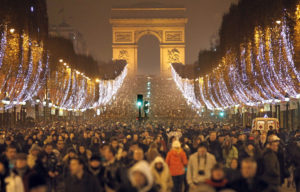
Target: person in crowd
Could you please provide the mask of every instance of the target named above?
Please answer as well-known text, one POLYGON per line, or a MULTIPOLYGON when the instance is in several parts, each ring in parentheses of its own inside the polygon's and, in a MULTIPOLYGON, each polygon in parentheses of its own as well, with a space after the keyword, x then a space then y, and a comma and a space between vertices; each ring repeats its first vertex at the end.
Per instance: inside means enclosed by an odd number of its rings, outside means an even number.
POLYGON ((66 179, 65 188, 65 192, 81 192, 85 191, 94 192, 101 192, 100 184, 99 183, 97 179, 92 175, 85 171, 85 161, 78 158, 74 158, 70 160, 69 168, 70 166, 70 176, 66 179))
POLYGON ((251 158, 246 158, 242 160, 241 165, 241 178, 229 183, 228 188, 230 188, 238 192, 263 192, 268 190, 268 184, 264 181, 259 178, 256 173, 257 169, 257 163, 255 159, 251 158))
POLYGON ((162 157, 158 156, 157 156, 151 164, 151 170, 154 177, 155 184, 158 186, 159 192, 171 192, 174 184, 173 183, 172 177, 170 173, 168 165, 167 165, 162 157))
POLYGON ((190 187, 190 191, 195 191, 196 187, 202 184, 208 179, 210 179, 211 175, 211 170, 216 163, 217 163, 215 158, 213 154, 207 152, 207 147, 206 143, 200 143, 198 146, 198 151, 190 156, 188 164, 187 173, 187 181, 190 187))
POLYGON ((294 169, 293 173, 294 177, 294 181, 296 188, 296 192, 300 191, 300 128, 291 139, 288 143, 287 148, 286 146, 287 152, 287 156, 289 159, 290 165, 295 168, 294 169))
POLYGON ((92 152, 90 150, 86 149, 85 145, 83 144, 79 144, 78 153, 78 157, 84 160, 85 164, 87 165, 88 162, 92 155, 92 152))
POLYGON ((27 164, 27 155, 24 153, 19 153, 18 155, 17 153, 15 166, 13 170, 13 172, 14 174, 20 176, 22 179, 24 187, 24 191, 27 192, 29 192, 28 183, 29 177, 33 172, 29 167, 27 164))
POLYGON ((41 149, 37 144, 33 144, 30 148, 29 153, 27 157, 27 163, 30 169, 32 169, 35 165, 36 161, 38 157, 38 155, 41 151, 41 149))
POLYGON ((240 178, 239 163, 238 159, 237 158, 233 158, 231 161, 230 166, 231 167, 227 168, 224 169, 226 177, 228 180, 228 182, 232 182, 240 178))
POLYGON ((222 152, 222 150, 221 145, 217 139, 217 132, 215 131, 211 131, 209 135, 208 142, 208 152, 209 152, 214 155, 217 161, 219 162, 223 161, 222 152))
POLYGON ((16 155, 17 153, 17 149, 15 145, 13 144, 9 144, 11 145, 7 145, 6 148, 5 152, 2 158, 4 159, 2 160, 6 162, 5 163, 9 165, 9 172, 14 168, 16 155))
POLYGON ((279 146, 280 140, 280 138, 275 135, 271 135, 268 137, 268 141, 267 148, 264 154, 263 155, 263 166, 262 164, 263 170, 262 179, 271 186, 275 191, 278 190, 279 187, 281 183, 280 178, 280 166, 277 154, 279 146))
POLYGON ((223 170, 223 165, 219 163, 217 163, 211 170, 211 178, 206 180, 205 183, 214 188, 217 192, 223 190, 223 189, 227 189, 227 185, 228 181, 225 177, 224 168, 223 170))
POLYGON ((180 141, 176 140, 172 142, 172 148, 168 153, 166 159, 166 163, 168 164, 173 180, 174 185, 173 192, 180 192, 182 188, 183 182, 184 180, 185 168, 188 162, 186 155, 184 151, 181 147, 180 141))
POLYGON ((101 157, 97 155, 93 155, 90 160, 88 166, 88 171, 89 173, 97 178, 100 185, 103 190, 104 188, 104 168, 101 162, 101 157))
POLYGON ((137 163, 131 168, 129 169, 128 174, 129 184, 126 185, 121 187, 118 191, 119 192, 125 192, 129 191, 134 192, 157 192, 159 191, 155 188, 153 175, 151 174, 151 170, 150 166, 146 161, 142 160, 137 163))
POLYGON ((222 151, 223 157, 225 163, 225 167, 229 168, 230 166, 230 162, 231 164, 232 159, 236 158, 237 160, 238 156, 238 152, 237 148, 234 145, 233 146, 231 141, 230 138, 226 138, 228 139, 224 140, 222 147, 222 151))
POLYGON ((100 139, 98 137, 94 137, 92 138, 92 142, 90 146, 91 147, 89 147, 93 155, 94 154, 95 154, 99 152, 100 143, 100 139))
POLYGON ((117 191, 120 187, 122 183, 124 176, 123 167, 121 163, 122 162, 117 161, 116 156, 115 158, 116 153, 115 148, 114 148, 110 145, 104 149, 106 150, 105 151, 104 156, 106 161, 104 167, 105 165, 104 175, 104 179, 105 191, 117 191))
POLYGON ((46 167, 45 167, 49 176, 49 186, 50 190, 56 190, 57 184, 57 180, 60 173, 62 173, 63 170, 58 161, 58 157, 57 156, 53 151, 53 145, 50 143, 46 143, 44 147, 44 151, 46 156, 46 161, 45 163, 46 167))
POLYGON ((0 191, 6 192, 6 184, 5 179, 9 174, 9 166, 7 161, 2 157, 0 159, 0 191))
POLYGON ((152 143, 149 148, 146 154, 146 158, 149 163, 151 163, 156 157, 160 155, 157 148, 158 148, 157 144, 156 143, 152 143))

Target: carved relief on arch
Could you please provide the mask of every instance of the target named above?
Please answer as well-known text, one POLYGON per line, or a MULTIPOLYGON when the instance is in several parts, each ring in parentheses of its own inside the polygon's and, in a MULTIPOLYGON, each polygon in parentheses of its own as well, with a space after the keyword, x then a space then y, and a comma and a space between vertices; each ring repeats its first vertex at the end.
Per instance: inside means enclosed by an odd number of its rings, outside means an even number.
POLYGON ((138 43, 139 39, 145 35, 153 35, 160 41, 158 42, 162 42, 163 35, 163 31, 161 30, 141 30, 139 31, 135 31, 135 42, 138 43))

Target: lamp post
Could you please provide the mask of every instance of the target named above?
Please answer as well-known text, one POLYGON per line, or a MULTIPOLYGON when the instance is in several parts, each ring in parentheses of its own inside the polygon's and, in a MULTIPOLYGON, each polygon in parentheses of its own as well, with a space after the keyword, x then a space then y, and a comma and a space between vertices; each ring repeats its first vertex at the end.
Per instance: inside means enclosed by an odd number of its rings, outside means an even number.
POLYGON ((39 122, 39 109, 40 99, 37 97, 36 96, 34 103, 35 101, 35 111, 36 121, 39 122))
POLYGON ((17 118, 16 111, 16 106, 18 103, 15 99, 13 102, 13 107, 14 105, 13 110, 13 116, 12 120, 13 122, 13 126, 16 127, 16 116, 17 118))
POLYGON ((289 113, 289 100, 290 102, 289 95, 287 94, 285 95, 286 107, 286 114, 285 112, 286 116, 285 121, 285 126, 288 131, 289 129, 289 117, 288 119, 289 113))
POLYGON ((3 110, 4 108, 4 127, 7 128, 9 128, 7 126, 8 124, 7 123, 9 122, 8 109, 7 111, 6 106, 10 104, 10 99, 7 95, 2 101, 3 105, 4 105, 3 110))
POLYGON ((48 109, 49 107, 48 112, 50 112, 50 121, 52 121, 52 116, 51 112, 53 104, 51 100, 48 100, 48 107, 47 105, 48 109))
POLYGON ((26 123, 26 109, 25 108, 26 102, 20 102, 21 106, 21 123, 27 124, 26 123))
POLYGON ((281 101, 276 97, 274 101, 275 103, 275 116, 279 121, 280 123, 280 103, 281 101))

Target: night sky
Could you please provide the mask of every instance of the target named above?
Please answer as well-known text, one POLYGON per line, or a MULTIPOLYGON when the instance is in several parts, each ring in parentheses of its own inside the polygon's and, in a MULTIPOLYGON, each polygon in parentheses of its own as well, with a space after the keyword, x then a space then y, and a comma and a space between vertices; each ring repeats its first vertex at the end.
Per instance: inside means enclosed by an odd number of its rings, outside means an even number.
MULTIPOLYGON (((111 47, 112 43, 111 26, 109 22, 111 7, 114 7, 124 5, 129 6, 136 3, 149 2, 149 0, 47 0, 48 4, 49 24, 57 24, 61 23, 64 17, 66 22, 83 34, 86 41, 89 52, 96 59, 106 61, 111 60, 112 56, 112 51, 111 47), (64 13, 61 13, 62 8, 64 8, 64 13)), ((187 9, 187 16, 189 21, 186 27, 186 63, 194 63, 197 59, 198 53, 200 50, 210 48, 210 40, 212 37, 217 35, 222 19, 224 13, 228 12, 231 3, 235 3, 239 0, 159 0, 155 1, 167 5, 184 5, 187 9)), ((148 49, 148 53, 153 50, 150 46, 142 49, 144 53, 148 49)), ((146 45, 150 38, 145 38, 142 43, 143 46, 146 45)), ((157 49, 152 54, 157 55, 157 49)), ((149 54, 145 58, 150 57, 149 54)))

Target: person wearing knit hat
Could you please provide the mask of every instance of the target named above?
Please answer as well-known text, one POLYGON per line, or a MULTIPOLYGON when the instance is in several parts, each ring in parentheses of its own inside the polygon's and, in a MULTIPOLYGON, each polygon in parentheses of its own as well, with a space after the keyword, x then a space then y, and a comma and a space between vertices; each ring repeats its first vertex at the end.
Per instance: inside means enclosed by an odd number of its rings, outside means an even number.
POLYGON ((174 190, 172 190, 176 192, 178 191, 179 192, 182 187, 183 181, 184 181, 185 167, 186 166, 188 162, 186 154, 182 148, 180 143, 178 140, 174 140, 172 144, 172 148, 168 153, 166 159, 166 163, 168 164, 173 180, 174 186, 174 190))
POLYGON ((88 165, 88 169, 87 167, 89 173, 97 178, 101 188, 104 188, 104 175, 105 169, 103 165, 101 163, 101 157, 98 155, 93 155, 89 161, 88 165))

